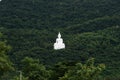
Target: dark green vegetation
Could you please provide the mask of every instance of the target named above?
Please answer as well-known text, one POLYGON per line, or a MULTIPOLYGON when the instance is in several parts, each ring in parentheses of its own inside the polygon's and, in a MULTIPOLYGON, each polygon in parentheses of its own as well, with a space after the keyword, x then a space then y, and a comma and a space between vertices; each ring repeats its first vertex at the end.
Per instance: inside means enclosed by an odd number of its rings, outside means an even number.
MULTIPOLYGON (((21 70, 22 64, 22 60, 26 57, 30 57, 35 58, 40 60, 42 64, 44 64, 48 69, 52 67, 52 69, 54 65, 59 62, 77 62, 81 61, 83 62, 89 58, 93 56, 96 60, 96 64, 103 63, 105 63, 106 67, 106 69, 102 75, 108 80, 119 80, 120 78, 120 25, 120 0, 51 0, 53 1, 47 0, 3 0, 0 4, 0 32, 4 33, 3 34, 3 38, 7 40, 9 45, 13 46, 11 50, 8 54, 11 60, 14 64, 16 69, 21 70), (66 49, 64 50, 54 51, 53 48, 53 42, 54 44, 56 38, 59 31, 61 32, 63 36, 62 36, 66 45, 66 49)), ((46 72, 46 69, 42 70, 46 72)), ((48 76, 50 75, 45 75, 48 76)))
MULTIPOLYGON (((10 61, 8 56, 6 55, 6 51, 7 53, 10 49, 10 46, 6 45, 6 42, 4 41, 0 41, 0 80, 5 74, 6 76, 6 72, 11 71, 15 70, 14 69, 12 66, 12 62, 10 61)), ((0 38, 2 36, 0 32, 0 38)))
POLYGON ((76 64, 75 67, 74 67, 67 71, 69 72, 65 73, 65 74, 62 78, 61 76, 59 80, 98 80, 99 78, 98 77, 101 72, 105 69, 105 65, 103 64, 99 64, 98 66, 94 66, 94 58, 93 60, 92 58, 88 60, 85 64, 79 63, 76 64))

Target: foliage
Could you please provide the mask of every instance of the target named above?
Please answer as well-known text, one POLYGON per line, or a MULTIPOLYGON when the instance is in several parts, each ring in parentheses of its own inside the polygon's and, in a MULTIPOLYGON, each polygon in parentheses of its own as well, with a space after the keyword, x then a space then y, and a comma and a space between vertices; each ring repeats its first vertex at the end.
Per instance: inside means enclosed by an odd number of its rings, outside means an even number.
MULTIPOLYGON (((83 23, 89 20, 92 20, 96 18, 107 16, 119 15, 120 14, 119 9, 120 11, 119 0, 82 0, 55 0, 51 1, 45 0, 19 0, 21 1, 16 0, 8 1, 10 0, 5 0, 0 3, 0 25, 7 28, 35 28, 39 29, 59 27, 65 27, 69 26, 83 23)), ((111 20, 109 23, 112 22, 111 20)))
POLYGON ((97 66, 95 66, 94 61, 94 59, 92 58, 88 60, 87 63, 83 64, 81 63, 77 63, 75 67, 67 71, 69 72, 65 73, 65 74, 62 78, 61 76, 59 80, 97 80, 97 79, 102 71, 105 69, 105 65, 104 64, 100 64, 97 66))
MULTIPOLYGON (((20 61, 26 56, 38 59, 48 68, 51 67, 53 68, 53 65, 57 63, 62 61, 65 62, 70 61, 77 62, 81 61, 83 62, 89 58, 93 56, 96 60, 97 64, 101 63, 105 63, 107 67, 106 68, 102 75, 112 79, 110 76, 112 76, 115 80, 114 76, 116 76, 120 74, 120 53, 120 26, 120 4, 119 6, 120 0, 51 0, 53 1, 47 0, 2 0, 2 2, 0 2, 0 31, 4 34, 3 38, 8 41, 8 44, 12 46, 12 50, 8 54, 10 58, 14 64, 16 69, 20 70, 22 66, 20 61), (59 31, 62 33, 62 37, 64 40, 65 45, 66 43, 66 49, 64 50, 54 51, 53 48, 53 42, 54 44, 56 38, 59 31)), ((58 72, 55 76, 55 77, 59 77, 63 76, 59 73, 61 67, 63 69, 60 73, 65 73, 68 69, 67 64, 65 64, 61 63, 58 67, 59 67, 58 72)), ((34 74, 38 74, 38 72, 33 72, 34 74)), ((36 67, 35 67, 35 69, 40 69, 36 67)), ((57 72, 57 69, 53 71, 57 72)))
POLYGON ((39 60, 35 60, 31 58, 25 57, 27 58, 23 59, 22 63, 23 61, 23 71, 25 76, 28 77, 28 80, 48 80, 50 76, 50 71, 47 71, 45 67, 46 66, 44 66, 41 64, 40 64, 39 60))
MULTIPOLYGON (((11 61, 10 62, 9 58, 6 53, 9 51, 10 47, 10 46, 7 45, 5 41, 0 41, 0 79, 2 75, 3 76, 6 72, 13 70, 13 66, 12 68, 13 65, 11 61)), ((0 35, 1 35, 1 34, 0 33, 0 35)))
POLYGON ((52 67, 52 72, 53 70, 50 80, 58 80, 60 76, 61 77, 65 75, 64 74, 71 68, 74 67, 76 62, 68 61, 63 61, 65 62, 61 61, 63 62, 59 62, 52 67))
MULTIPOLYGON (((10 80, 20 80, 20 77, 19 76, 15 76, 10 80)), ((22 75, 22 80, 29 80, 23 76, 22 75)))

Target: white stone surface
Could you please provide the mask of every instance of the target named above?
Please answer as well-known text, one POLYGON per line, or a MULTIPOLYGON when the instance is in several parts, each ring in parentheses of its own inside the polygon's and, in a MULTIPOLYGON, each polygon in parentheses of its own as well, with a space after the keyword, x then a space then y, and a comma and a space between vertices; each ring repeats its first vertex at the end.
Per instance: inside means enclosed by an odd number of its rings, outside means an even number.
POLYGON ((61 35, 59 31, 58 38, 57 37, 56 42, 54 44, 54 48, 55 50, 64 49, 65 48, 65 44, 63 42, 63 38, 62 40, 61 35))

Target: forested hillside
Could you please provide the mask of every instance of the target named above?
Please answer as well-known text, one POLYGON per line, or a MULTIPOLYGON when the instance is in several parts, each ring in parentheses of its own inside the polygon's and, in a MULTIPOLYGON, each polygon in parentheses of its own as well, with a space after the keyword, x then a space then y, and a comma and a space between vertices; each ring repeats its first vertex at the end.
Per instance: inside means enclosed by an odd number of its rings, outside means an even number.
POLYGON ((54 27, 66 27, 83 23, 84 22, 91 20, 95 20, 93 19, 98 18, 109 16, 119 16, 120 12, 120 8, 119 5, 120 1, 118 0, 81 0, 55 0, 51 1, 47 0, 14 0, 8 1, 10 0, 5 0, 0 3, 0 25, 7 28, 37 28, 39 29, 49 27, 49 28, 54 27))
POLYGON ((13 62, 15 69, 20 70, 21 70, 22 65, 23 66, 21 61, 26 57, 29 57, 35 59, 39 59, 41 63, 45 65, 48 69, 53 68, 57 63, 62 62, 83 62, 87 60, 92 57, 96 59, 96 65, 102 63, 106 64, 106 68, 101 76, 106 78, 106 80, 119 80, 120 78, 120 23, 120 1, 118 0, 51 0, 53 1, 47 0, 4 0, 0 2, 0 31, 3 35, 1 39, 3 40, 3 39, 7 40, 7 44, 8 44, 12 47, 11 51, 7 54, 12 62, 13 62), (62 50, 53 50, 53 45, 59 31, 61 32, 63 40, 66 45, 66 49, 62 50))

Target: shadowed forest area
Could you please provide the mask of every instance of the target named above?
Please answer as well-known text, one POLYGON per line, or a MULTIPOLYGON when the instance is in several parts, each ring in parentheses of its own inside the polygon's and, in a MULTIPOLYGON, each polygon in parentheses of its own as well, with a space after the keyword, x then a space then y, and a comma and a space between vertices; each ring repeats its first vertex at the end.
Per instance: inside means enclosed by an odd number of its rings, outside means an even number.
POLYGON ((22 79, 25 80, 120 80, 120 22, 120 0, 50 0, 2 0, 0 3, 0 61, 0 80, 19 80, 20 73, 22 75, 22 79), (62 50, 54 50, 53 45, 57 36, 58 32, 61 32, 63 40, 66 45, 66 48, 62 50))

